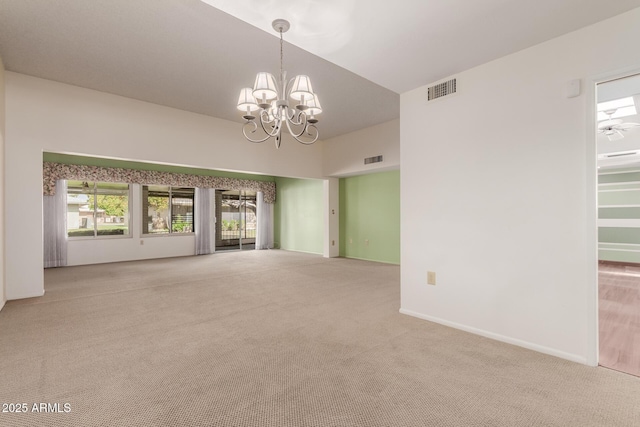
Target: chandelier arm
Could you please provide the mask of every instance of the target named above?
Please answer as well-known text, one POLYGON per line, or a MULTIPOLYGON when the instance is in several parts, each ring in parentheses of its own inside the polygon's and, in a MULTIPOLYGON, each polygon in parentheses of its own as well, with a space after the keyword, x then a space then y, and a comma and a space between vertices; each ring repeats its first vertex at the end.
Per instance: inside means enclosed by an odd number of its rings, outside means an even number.
POLYGON ((302 144, 306 145, 310 145, 317 141, 319 133, 315 125, 311 124, 306 125, 302 130, 302 132, 298 134, 293 133, 291 127, 287 121, 287 126, 292 137, 297 141, 302 144), (313 139, 306 141, 300 138, 305 133, 313 139), (314 132, 310 132, 311 129, 314 132))
POLYGON ((262 109, 259 114, 260 121, 264 123, 264 122, 269 123, 269 116, 268 112, 264 109, 262 109))
POLYGON ((268 124, 276 122, 279 118, 278 116, 274 114, 272 119, 269 119, 269 114, 266 110, 262 110, 259 115, 261 123, 266 123, 268 124))
POLYGON ((247 133, 246 129, 247 125, 251 124, 253 126, 253 130, 250 131, 250 133, 255 133, 257 129, 257 125, 254 121, 251 121, 247 122, 243 125, 242 132, 246 139, 253 143, 260 143, 264 142, 273 136, 266 134, 268 135, 261 139, 252 139, 247 133))
POLYGON ((290 135, 300 143, 308 145, 313 143, 317 140, 318 136, 318 132, 314 125, 305 123, 305 126, 301 129, 299 133, 294 132, 289 121, 286 122, 290 135), (306 141, 303 139, 299 139, 305 134, 314 138, 310 141, 306 141), (313 127, 314 133, 308 132, 313 127), (313 136, 315 132, 315 137, 313 136))
MULTIPOLYGON (((277 135, 281 126, 281 121, 277 119, 271 120, 272 121, 267 120, 263 120, 261 115, 260 119, 260 123, 263 130, 267 135, 267 137, 273 137, 277 135), (271 131, 267 130, 267 129, 264 124, 272 124, 270 123, 274 123, 274 124, 271 131)), ((256 127, 257 129, 257 124, 256 127)))
MULTIPOLYGON (((269 123, 277 121, 281 121, 283 118, 282 108, 276 108, 272 113, 273 118, 272 120, 268 120, 265 122, 269 123)), ((268 114, 265 115, 268 117, 268 114)))
POLYGON ((297 127, 302 126, 301 130, 297 133, 293 132, 291 126, 288 127, 290 132, 293 136, 299 137, 303 135, 308 129, 310 125, 307 120, 306 114, 303 112, 301 112, 298 121, 290 120, 286 123, 289 125, 289 123, 294 126, 297 127))
POLYGON ((287 118, 292 124, 296 125, 300 125, 302 123, 299 121, 293 120, 295 119, 296 111, 293 109, 287 109, 287 118))
POLYGON ((296 138, 297 140, 303 144, 308 145, 312 144, 317 141, 317 140, 319 136, 319 132, 315 125, 316 124, 310 124, 306 126, 307 134, 313 138, 311 141, 307 142, 302 141, 296 138), (310 132, 311 129, 313 129, 313 132, 310 132))
POLYGON ((287 106, 283 111, 283 115, 284 117, 285 115, 287 120, 292 122, 295 125, 299 125, 302 123, 300 122, 295 120, 296 113, 296 109, 287 106))
POLYGON ((306 131, 306 122, 304 125, 298 133, 297 133, 293 130, 292 125, 295 126, 301 126, 302 124, 303 123, 298 123, 287 120, 287 127, 291 135, 295 137, 296 138, 302 136, 306 131))
POLYGON ((269 115, 263 110, 260 115, 260 123, 261 127, 266 135, 264 138, 258 139, 254 139, 250 137, 247 133, 247 125, 250 125, 254 128, 248 133, 252 134, 256 132, 258 127, 255 121, 251 120, 243 124, 242 132, 246 139, 254 143, 260 143, 264 142, 270 138, 275 137, 279 134, 281 126, 281 122, 276 119, 270 121, 263 118, 269 115), (276 122, 272 130, 269 132, 265 126, 265 124, 276 122))

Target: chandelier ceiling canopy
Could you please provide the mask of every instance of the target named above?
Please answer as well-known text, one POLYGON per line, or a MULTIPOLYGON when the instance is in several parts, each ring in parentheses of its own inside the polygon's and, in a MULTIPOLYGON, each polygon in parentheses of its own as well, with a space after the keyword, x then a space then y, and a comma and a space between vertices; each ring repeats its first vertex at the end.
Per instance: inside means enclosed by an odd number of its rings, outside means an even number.
POLYGON ((250 141, 256 143, 261 143, 271 138, 275 139, 276 148, 280 147, 284 125, 293 138, 299 142, 308 145, 312 144, 317 140, 319 135, 316 124, 319 120, 315 117, 321 113, 322 109, 317 96, 313 90, 310 78, 305 75, 299 75, 287 82, 286 72, 283 68, 283 35, 290 27, 289 22, 283 19, 275 19, 272 24, 273 28, 280 34, 280 74, 277 82, 273 74, 265 72, 259 72, 256 76, 253 88, 248 87, 241 89, 238 101, 237 108, 244 113, 243 117, 246 121, 242 130, 245 137, 250 141))

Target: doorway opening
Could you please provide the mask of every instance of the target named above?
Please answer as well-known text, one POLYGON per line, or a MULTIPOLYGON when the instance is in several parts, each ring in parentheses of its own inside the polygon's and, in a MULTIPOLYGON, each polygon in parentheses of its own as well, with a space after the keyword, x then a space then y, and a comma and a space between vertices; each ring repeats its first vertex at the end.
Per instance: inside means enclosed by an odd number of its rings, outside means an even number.
POLYGON ((238 190, 216 190, 215 195, 216 227, 215 234, 216 238, 215 247, 216 251, 241 250, 251 250, 255 249, 257 225, 257 192, 238 190))
POLYGON ((640 377, 640 74, 638 74, 597 84, 597 147, 598 185, 598 311, 599 365, 640 377))

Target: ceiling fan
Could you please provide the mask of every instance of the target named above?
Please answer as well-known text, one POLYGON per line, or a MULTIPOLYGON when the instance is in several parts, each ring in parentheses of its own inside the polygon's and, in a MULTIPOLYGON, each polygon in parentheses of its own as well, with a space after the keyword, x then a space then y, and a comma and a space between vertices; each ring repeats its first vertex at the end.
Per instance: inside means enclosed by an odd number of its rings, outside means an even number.
POLYGON ((613 119, 612 117, 618 109, 609 109, 602 112, 609 117, 608 118, 598 123, 598 134, 606 135, 610 142, 624 138, 623 132, 626 132, 630 129, 640 126, 640 123, 629 123, 631 122, 623 123, 623 119, 613 119))

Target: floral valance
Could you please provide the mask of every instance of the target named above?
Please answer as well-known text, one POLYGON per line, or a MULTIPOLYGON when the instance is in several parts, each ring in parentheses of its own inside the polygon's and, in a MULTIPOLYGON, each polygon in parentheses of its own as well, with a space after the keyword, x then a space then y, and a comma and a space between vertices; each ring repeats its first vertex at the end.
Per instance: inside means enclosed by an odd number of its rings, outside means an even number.
POLYGON ((76 180, 106 182, 117 182, 150 185, 160 185, 231 190, 247 190, 263 192, 265 203, 275 203, 276 195, 276 189, 275 182, 258 181, 212 176, 206 176, 165 172, 79 165, 71 165, 49 162, 43 162, 43 195, 55 195, 55 182, 60 179, 69 180, 76 180))

